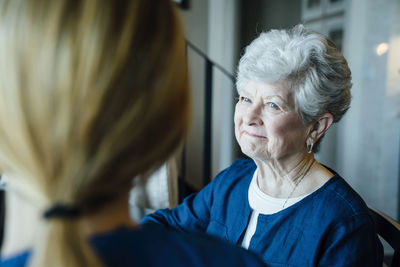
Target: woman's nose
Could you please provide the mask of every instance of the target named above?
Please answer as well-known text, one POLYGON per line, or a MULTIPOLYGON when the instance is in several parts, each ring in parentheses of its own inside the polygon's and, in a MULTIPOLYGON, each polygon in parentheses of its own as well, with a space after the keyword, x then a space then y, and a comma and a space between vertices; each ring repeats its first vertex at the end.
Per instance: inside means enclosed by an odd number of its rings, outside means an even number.
POLYGON ((261 114, 262 112, 262 104, 257 103, 253 103, 245 112, 244 117, 244 122, 248 125, 263 125, 263 122, 261 114))

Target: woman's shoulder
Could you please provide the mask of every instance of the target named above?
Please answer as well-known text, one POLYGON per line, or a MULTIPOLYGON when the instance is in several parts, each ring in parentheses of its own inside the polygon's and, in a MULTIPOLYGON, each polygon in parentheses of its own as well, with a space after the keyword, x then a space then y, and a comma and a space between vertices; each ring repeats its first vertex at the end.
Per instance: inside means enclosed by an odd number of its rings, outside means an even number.
POLYGON ((331 170, 335 175, 327 181, 322 187, 312 194, 310 196, 317 202, 321 204, 316 206, 319 207, 324 214, 329 215, 337 220, 352 219, 359 219, 362 217, 369 221, 370 221, 370 218, 367 205, 360 195, 337 173, 331 170))
POLYGON ((218 190, 223 190, 224 188, 229 189, 232 185, 236 185, 240 187, 245 186, 245 187, 249 185, 252 177, 256 168, 256 166, 253 160, 243 158, 239 158, 234 161, 231 165, 220 172, 212 181, 214 188, 218 188, 218 190))
POLYGON ((317 240, 326 235, 331 237, 346 235, 357 232, 360 235, 366 235, 372 238, 376 237, 374 223, 369 213, 367 205, 357 192, 339 175, 337 173, 330 179, 320 188, 299 202, 292 206, 282 213, 282 220, 286 218, 292 218, 291 225, 302 225, 301 231, 307 231, 310 236, 317 240))
POLYGON ((218 239, 203 235, 191 234, 184 233, 173 230, 160 225, 150 224, 134 230, 125 227, 121 227, 111 232, 94 236, 90 239, 90 243, 104 263, 108 266, 150 266, 190 266, 195 263, 199 266, 220 266, 226 264, 233 266, 263 266, 263 263, 255 256, 251 253, 240 248, 226 243, 218 239))
POLYGON ((221 176, 227 176, 240 178, 244 176, 248 176, 249 174, 253 174, 256 168, 256 166, 253 160, 243 158, 239 158, 234 161, 231 165, 219 173, 216 178, 220 177, 221 176))
MULTIPOLYGON (((243 249, 226 243, 221 240, 208 236, 183 233, 170 229, 160 225, 151 224, 135 229, 124 227, 120 227, 108 232, 103 233, 92 236, 88 240, 95 253, 106 266, 120 267, 133 266, 221 266, 225 265, 234 266, 264 266, 261 260, 250 252, 243 249)), ((30 250, 11 257, 5 258, 0 258, 0 266, 5 267, 25 267, 30 255, 30 250)))
POLYGON ((232 172, 241 172, 251 170, 255 170, 256 168, 256 166, 253 160, 244 158, 238 158, 229 166, 222 171, 221 173, 232 172))
POLYGON ((256 166, 253 160, 246 158, 238 158, 232 163, 230 167, 235 168, 256 168, 256 166))

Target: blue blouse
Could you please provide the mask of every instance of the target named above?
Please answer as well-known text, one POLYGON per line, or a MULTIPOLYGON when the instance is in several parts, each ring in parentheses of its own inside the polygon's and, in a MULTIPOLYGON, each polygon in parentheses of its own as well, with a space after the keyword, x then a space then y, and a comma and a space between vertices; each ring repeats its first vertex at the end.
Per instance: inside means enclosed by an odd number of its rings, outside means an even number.
MULTIPOLYGON (((359 195, 336 173, 332 178, 316 191, 295 204, 277 213, 268 215, 259 215, 255 233, 250 242, 249 249, 262 257, 268 266, 382 266, 383 256, 383 249, 375 231, 375 227, 366 205, 359 195)), ((251 209, 248 203, 248 189, 256 166, 253 161, 241 159, 236 161, 228 168, 223 171, 201 191, 186 198, 182 204, 171 210, 166 209, 157 211, 142 220, 142 224, 153 223, 160 223, 185 232, 198 233, 204 232, 237 245, 241 244, 251 213, 251 209)))

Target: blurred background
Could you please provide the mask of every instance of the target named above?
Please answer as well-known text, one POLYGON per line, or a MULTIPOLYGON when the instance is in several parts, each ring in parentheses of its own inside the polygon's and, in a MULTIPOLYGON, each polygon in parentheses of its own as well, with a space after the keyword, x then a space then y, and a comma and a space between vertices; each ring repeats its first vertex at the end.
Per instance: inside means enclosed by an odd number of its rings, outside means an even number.
POLYGON ((194 111, 192 128, 182 156, 177 160, 181 186, 184 184, 186 189, 183 194, 200 189, 219 172, 230 165, 235 158, 242 156, 234 138, 233 123, 233 111, 237 96, 234 84, 236 66, 245 46, 262 32, 274 28, 286 28, 301 23, 330 37, 341 50, 347 59, 353 75, 352 101, 351 108, 340 122, 328 131, 317 157, 321 162, 335 170, 347 180, 365 200, 370 205, 399 220, 400 214, 399 184, 400 176, 400 43, 400 0, 176 0, 183 18, 187 36, 188 46, 187 50, 193 90, 194 111))

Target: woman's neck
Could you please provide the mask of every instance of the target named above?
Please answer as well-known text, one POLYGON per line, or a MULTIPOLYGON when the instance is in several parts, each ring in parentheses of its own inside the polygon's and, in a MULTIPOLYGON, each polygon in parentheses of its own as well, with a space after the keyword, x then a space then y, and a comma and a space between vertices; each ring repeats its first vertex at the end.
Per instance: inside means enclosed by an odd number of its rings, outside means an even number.
POLYGON ((83 230, 86 235, 90 235, 98 233, 110 231, 115 228, 119 226, 126 226, 132 228, 138 227, 138 224, 131 219, 129 211, 129 193, 110 204, 104 207, 99 211, 92 215, 89 215, 82 218, 82 222, 83 230))
POLYGON ((274 197, 282 198, 286 198, 290 195, 293 197, 299 196, 313 192, 329 179, 333 174, 316 161, 313 154, 303 153, 304 154, 294 155, 289 158, 278 160, 264 161, 254 160, 258 168, 258 175, 257 180, 259 188, 265 193, 274 197))

